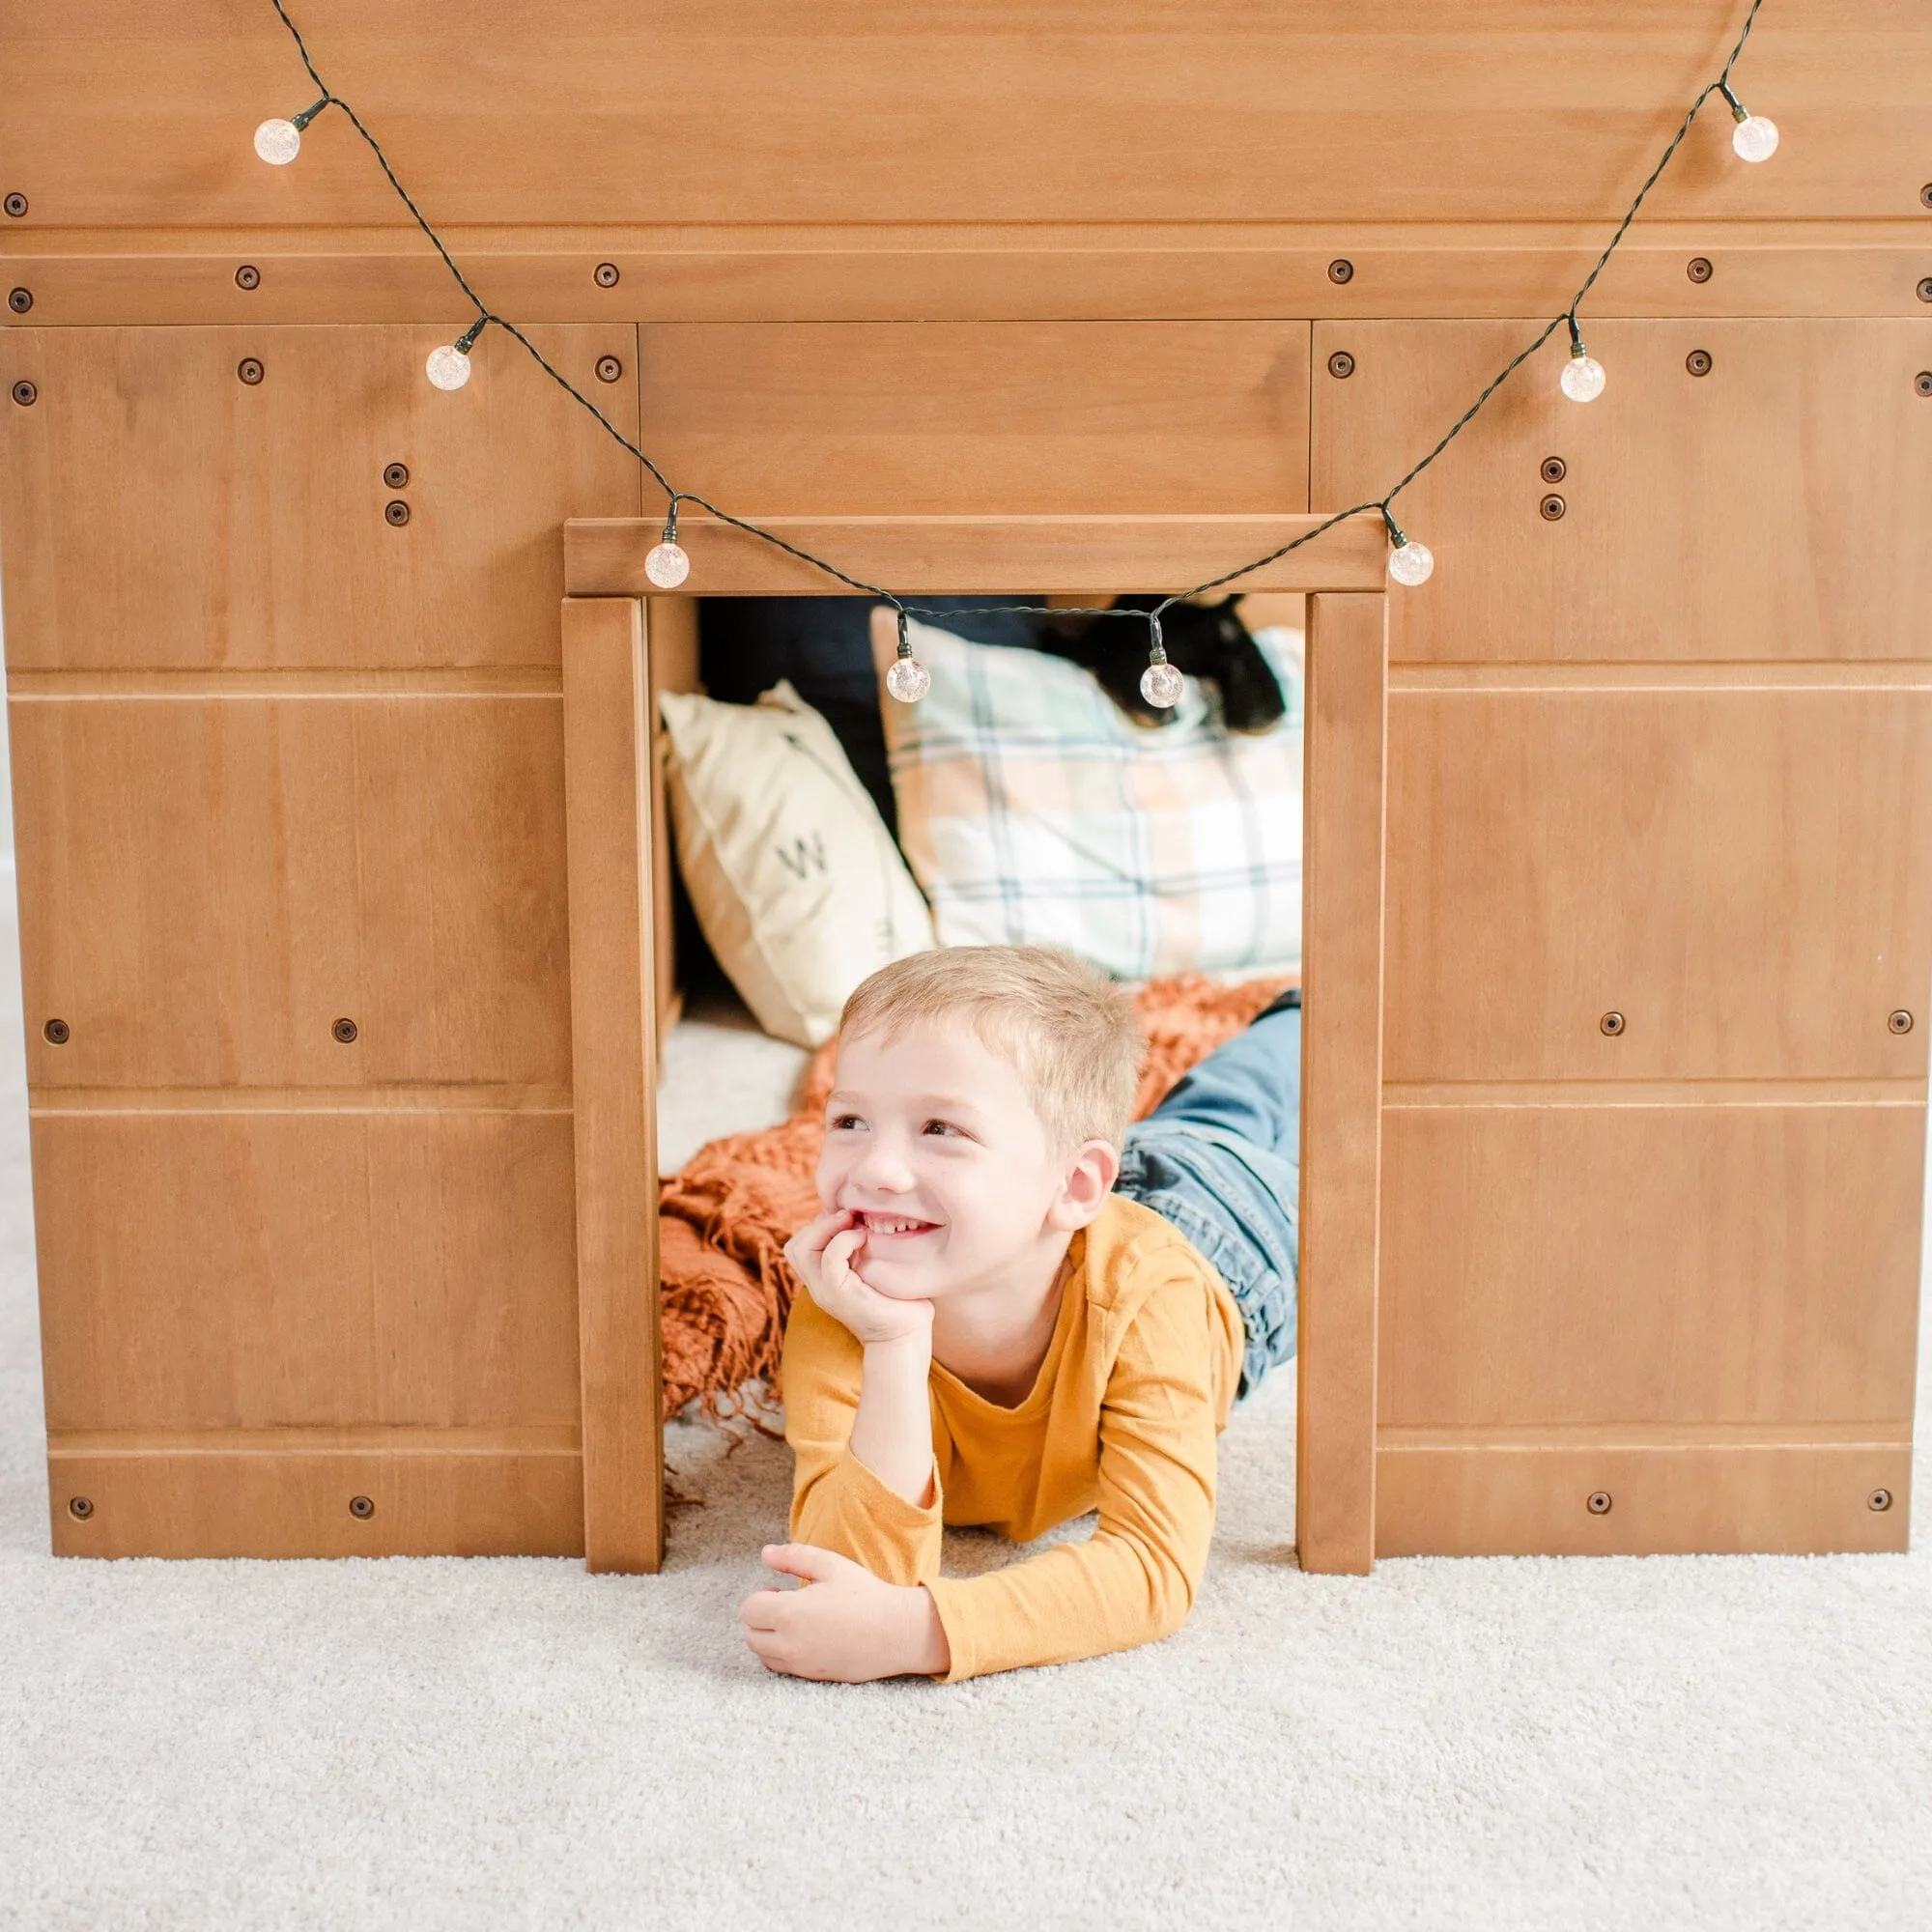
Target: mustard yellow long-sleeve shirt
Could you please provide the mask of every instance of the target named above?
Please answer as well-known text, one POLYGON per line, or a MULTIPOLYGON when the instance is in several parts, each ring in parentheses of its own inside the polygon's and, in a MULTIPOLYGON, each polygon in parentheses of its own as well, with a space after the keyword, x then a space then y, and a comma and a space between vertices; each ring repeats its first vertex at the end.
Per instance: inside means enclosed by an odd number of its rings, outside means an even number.
POLYGON ((862 1388, 863 1346, 801 1289, 787 1321, 782 1368, 787 1440, 796 1455, 791 1539, 842 1552, 890 1583, 927 1585, 952 1650, 947 1683, 1017 1666, 1064 1662, 1133 1646, 1173 1633, 1187 1617, 1208 1552, 1216 1496, 1216 1438, 1229 1416, 1245 1343, 1242 1317, 1222 1278, 1175 1227, 1141 1204, 1114 1194, 1093 1225, 1074 1235, 1056 1329, 1031 1393, 1014 1408, 989 1402, 935 1360, 927 1378, 934 1451, 932 1504, 921 1509, 889 1487, 848 1447, 862 1388), (984 1577, 955 1579, 940 1576, 942 1523, 988 1525, 1020 1543, 1097 1507, 1098 1526, 1087 1542, 1062 1545, 984 1577))

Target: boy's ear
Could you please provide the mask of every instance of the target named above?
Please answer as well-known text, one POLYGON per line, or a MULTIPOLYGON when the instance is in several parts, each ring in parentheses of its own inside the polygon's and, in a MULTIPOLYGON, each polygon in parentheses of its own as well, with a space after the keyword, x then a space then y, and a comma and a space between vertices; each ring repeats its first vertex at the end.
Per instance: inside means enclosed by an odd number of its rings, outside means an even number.
POLYGON ((1086 1227, 1098 1215, 1113 1188, 1121 1167, 1121 1152, 1109 1142, 1095 1138, 1084 1143, 1074 1155, 1068 1167, 1060 1195, 1047 1216, 1050 1225, 1070 1232, 1086 1227))

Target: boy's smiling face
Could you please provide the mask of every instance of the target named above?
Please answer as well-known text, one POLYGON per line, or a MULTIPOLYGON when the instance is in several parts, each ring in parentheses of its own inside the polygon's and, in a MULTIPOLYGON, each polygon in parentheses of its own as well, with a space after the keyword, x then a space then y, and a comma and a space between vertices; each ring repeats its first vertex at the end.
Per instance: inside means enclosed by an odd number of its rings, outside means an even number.
POLYGON ((866 1284, 895 1298, 931 1299, 1000 1286, 1030 1271, 1028 1264, 1092 1219, 1104 1200, 1105 1185, 1089 1208, 1068 1200, 1068 1179, 1081 1151, 1053 1149, 1016 1066, 987 1046, 963 1016, 912 1025, 889 1040, 881 1031, 841 1039, 815 1181, 824 1207, 856 1211, 867 1232, 852 1264, 866 1284))

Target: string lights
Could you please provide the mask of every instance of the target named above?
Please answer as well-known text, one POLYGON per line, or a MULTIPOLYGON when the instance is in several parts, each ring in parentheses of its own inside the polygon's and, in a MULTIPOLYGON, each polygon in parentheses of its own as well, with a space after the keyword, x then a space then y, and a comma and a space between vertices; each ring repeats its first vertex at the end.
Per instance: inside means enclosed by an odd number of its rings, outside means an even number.
MULTIPOLYGON (((1520 365, 1544 347, 1558 327, 1567 324, 1571 350, 1558 381, 1564 396, 1580 403, 1594 401, 1606 385, 1605 370, 1584 348, 1577 314, 1712 93, 1720 93, 1733 113, 1733 150, 1746 163, 1763 162, 1777 149, 1779 134, 1772 120, 1748 112, 1730 86, 1730 75, 1748 39, 1764 0, 1750 0, 1747 15, 1719 75, 1701 90, 1596 263, 1564 310, 1504 366, 1432 449, 1380 497, 1334 513, 1296 538, 1235 569, 1165 598, 1151 611, 1094 611, 1092 615, 1144 617, 1149 629, 1149 664, 1139 686, 1150 704, 1168 709, 1185 689, 1182 674, 1166 659, 1160 619, 1172 606, 1247 577, 1354 516, 1379 511, 1389 542, 1387 574, 1398 584, 1414 588, 1431 578, 1435 560, 1427 545, 1405 535, 1391 513, 1393 500, 1443 453, 1520 365)), ((375 156, 386 178, 477 312, 475 321, 453 343, 433 349, 426 361, 427 378, 439 390, 457 391, 471 379, 470 350, 486 327, 496 325, 511 335, 542 369, 639 462, 666 493, 668 512, 662 540, 646 554, 645 575, 655 587, 671 591, 687 582, 692 561, 676 540, 679 502, 693 502, 713 518, 779 549, 854 589, 880 598, 896 611, 899 645, 884 682, 895 699, 914 703, 929 690, 930 675, 911 652, 908 616, 944 614, 910 604, 746 520, 729 515, 694 493, 675 490, 652 459, 547 359, 517 325, 490 311, 396 176, 383 149, 347 101, 327 89, 282 0, 271 0, 322 97, 292 120, 268 119, 255 129, 254 150, 265 162, 286 166, 298 156, 302 130, 328 106, 339 106, 375 156)), ((1050 606, 1002 606, 1011 611, 1060 615, 1050 606)))

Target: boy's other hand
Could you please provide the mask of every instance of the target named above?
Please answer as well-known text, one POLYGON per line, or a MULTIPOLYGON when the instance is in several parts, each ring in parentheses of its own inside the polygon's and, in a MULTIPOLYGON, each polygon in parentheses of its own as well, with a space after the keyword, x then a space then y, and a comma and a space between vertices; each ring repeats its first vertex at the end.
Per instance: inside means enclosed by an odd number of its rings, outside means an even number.
POLYGON ((929 1299, 899 1299, 883 1294, 865 1282, 854 1265, 854 1257, 867 1238, 864 1227, 851 1209, 836 1209, 811 1221, 785 1245, 785 1257, 809 1290, 814 1301, 867 1346, 918 1339, 929 1347, 935 1304, 929 1299))
POLYGON ((931 1597, 923 1585, 901 1586, 887 1583, 843 1554, 812 1545, 766 1546, 761 1559, 773 1569, 804 1579, 799 1590, 760 1589, 742 1602, 740 1614, 748 1644, 771 1671, 817 1680, 855 1683, 900 1675, 943 1673, 951 1669, 951 1653, 931 1597))

